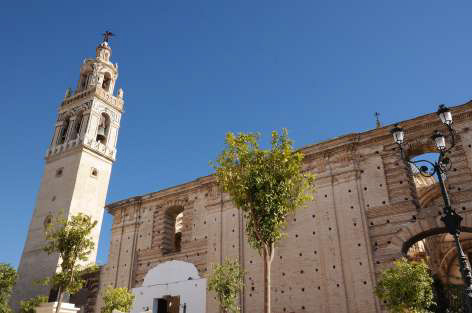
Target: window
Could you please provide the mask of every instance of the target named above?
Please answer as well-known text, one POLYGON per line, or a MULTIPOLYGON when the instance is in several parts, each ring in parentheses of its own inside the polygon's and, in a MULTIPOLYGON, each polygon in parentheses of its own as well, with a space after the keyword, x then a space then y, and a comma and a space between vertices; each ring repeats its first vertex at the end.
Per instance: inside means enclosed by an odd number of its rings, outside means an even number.
POLYGON ((174 247, 175 251, 180 251, 181 249, 182 232, 183 212, 180 212, 176 217, 174 235, 174 247))
POLYGON ((111 77, 110 73, 106 72, 104 75, 102 86, 102 89, 106 90, 104 91, 109 91, 109 90, 111 83, 111 77))
POLYGON ((64 144, 67 138, 67 132, 69 127, 70 121, 70 120, 68 117, 64 122, 58 138, 58 144, 64 144))
POLYGON ((183 207, 179 206, 175 206, 168 209, 165 213, 163 229, 164 229, 164 233, 162 245, 163 252, 164 254, 168 253, 177 252, 181 251, 182 245, 183 218, 184 219, 183 207))
MULTIPOLYGON (((436 180, 436 177, 429 177, 421 174, 418 168, 424 165, 431 167, 427 162, 421 162, 416 164, 416 166, 409 164, 410 187, 412 185, 412 192, 413 196, 416 200, 417 205, 421 208, 430 207, 435 200, 440 196, 439 186, 436 180)), ((435 146, 423 145, 417 145, 410 148, 408 152, 407 156, 411 161, 426 160, 434 163, 438 159, 438 154, 435 150, 435 146)))
POLYGON ((79 88, 78 86, 79 91, 81 91, 86 90, 89 86, 90 83, 93 76, 92 72, 92 68, 88 67, 90 68, 87 68, 86 72, 80 75, 79 88))
POLYGON ((83 90, 85 89, 87 85, 88 75, 84 74, 82 76, 81 74, 80 85, 80 89, 83 90))
POLYGON ((62 167, 58 169, 57 168, 55 176, 57 177, 61 177, 63 173, 63 167, 62 167))
POLYGON ((76 118, 74 126, 72 130, 71 136, 71 140, 73 140, 77 138, 80 134, 80 131, 83 117, 81 116, 83 115, 80 115, 76 118))
POLYGON ((51 214, 48 214, 45 218, 43 222, 44 229, 47 229, 52 222, 53 218, 51 214))
POLYGON ((92 167, 91 170, 91 176, 96 178, 97 176, 98 178, 98 171, 97 169, 92 167))
POLYGON ((104 113, 102 113, 100 117, 100 119, 98 127, 96 141, 100 142, 105 145, 107 141, 107 138, 109 130, 110 120, 108 115, 104 113))

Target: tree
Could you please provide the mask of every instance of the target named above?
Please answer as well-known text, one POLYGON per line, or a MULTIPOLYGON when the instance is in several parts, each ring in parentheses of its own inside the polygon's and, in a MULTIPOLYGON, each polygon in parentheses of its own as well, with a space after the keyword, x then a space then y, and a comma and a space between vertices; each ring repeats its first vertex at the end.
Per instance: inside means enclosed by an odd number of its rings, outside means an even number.
POLYGON ((11 265, 4 263, 0 263, 0 313, 7 313, 11 312, 9 304, 9 300, 11 295, 12 289, 16 281, 17 276, 17 272, 11 265))
POLYGON ((79 213, 73 216, 68 220, 61 215, 57 217, 55 223, 51 222, 46 226, 46 239, 48 242, 44 249, 48 254, 53 254, 58 253, 61 259, 61 271, 44 281, 44 283, 55 287, 58 291, 56 313, 59 313, 64 291, 72 294, 78 292, 83 286, 85 282, 82 276, 88 272, 96 270, 96 266, 85 266, 89 256, 95 246, 94 242, 90 237, 91 232, 98 222, 92 220, 90 216, 79 213))
POLYGON ((433 299, 433 292, 432 288, 433 280, 429 273, 427 265, 423 262, 409 262, 407 259, 403 258, 395 261, 393 267, 384 271, 381 275, 381 278, 376 287, 375 292, 378 297, 385 302, 387 309, 392 313, 402 313, 406 312, 415 313, 422 313, 431 312, 427 309, 434 304, 433 299))
POLYGON ((20 301, 20 313, 36 313, 36 307, 40 305, 41 303, 45 303, 49 300, 47 296, 38 296, 28 300, 20 301))
POLYGON ((114 288, 108 287, 105 291, 104 298, 103 296, 104 304, 104 308, 103 306, 100 313, 111 313, 114 309, 118 310, 122 312, 129 312, 131 308, 134 299, 134 295, 125 288, 114 288))
POLYGON ((285 128, 280 136, 275 130, 272 134, 272 145, 270 150, 261 149, 258 143, 259 135, 254 133, 241 133, 236 136, 231 132, 227 134, 225 142, 226 146, 213 165, 216 171, 216 177, 221 189, 229 194, 235 206, 242 210, 247 221, 246 228, 250 245, 262 254, 264 261, 264 313, 270 313, 270 269, 274 254, 275 243, 282 238, 287 215, 293 212, 307 201, 312 199, 312 191, 314 178, 312 174, 302 174, 302 167, 303 153, 293 151, 292 142, 288 137, 287 131, 285 128))
POLYGON ((208 287, 210 291, 214 291, 217 295, 221 307, 224 313, 235 313, 239 312, 239 308, 236 303, 236 300, 240 291, 244 284, 244 274, 238 262, 227 259, 221 264, 216 264, 213 269, 208 282, 208 287))

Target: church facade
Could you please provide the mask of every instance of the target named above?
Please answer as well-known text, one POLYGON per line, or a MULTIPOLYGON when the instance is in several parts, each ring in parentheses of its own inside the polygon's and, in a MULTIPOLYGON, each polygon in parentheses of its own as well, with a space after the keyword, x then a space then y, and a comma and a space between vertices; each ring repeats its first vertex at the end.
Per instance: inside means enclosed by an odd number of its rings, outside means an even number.
MULTIPOLYGON (((443 203, 435 180, 423 180, 403 161, 390 133, 391 125, 359 133, 350 134, 300 148, 304 155, 304 171, 316 174, 314 199, 288 217, 285 238, 278 243, 272 265, 272 312, 367 313, 383 312, 383 306, 373 293, 380 272, 401 256, 420 257, 428 245, 438 247, 436 255, 431 254, 427 261, 432 271, 444 284, 459 284, 455 251, 440 220, 443 203)), ((171 188, 118 201, 104 206, 113 219, 108 263, 90 281, 88 295, 81 304, 85 312, 100 312, 103 293, 107 286, 146 290, 146 273, 166 273, 155 269, 173 262, 173 271, 193 265, 196 269, 195 277, 207 277, 213 265, 229 258, 238 260, 245 272, 245 285, 239 299, 242 312, 263 312, 263 258, 247 244, 244 215, 231 201, 228 195, 220 192, 213 176, 207 176, 171 188)), ((82 167, 81 162, 61 165, 68 151, 57 147, 72 140, 68 132, 65 143, 57 144, 62 135, 60 122, 65 114, 60 116, 54 139, 48 151, 45 180, 54 179, 58 167, 64 166, 64 176, 69 169, 74 171, 70 179, 85 179, 89 190, 76 183, 60 204, 69 208, 69 214, 76 212, 75 197, 96 203, 93 212, 84 212, 101 221, 111 165, 114 159, 119 118, 123 107, 122 90, 116 97, 112 95, 117 73, 112 71, 108 93, 102 88, 106 74, 99 74, 92 84, 85 83, 84 90, 65 98, 60 112, 78 107, 90 99, 93 105, 82 112, 84 116, 89 112, 90 118, 80 125, 78 148, 72 148, 70 155, 89 153, 93 160, 82 167), (103 176, 97 186, 88 184, 93 167, 103 176), (105 141, 98 135, 104 132, 105 141)), ((468 251, 472 246, 467 238, 472 225, 472 102, 451 108, 458 142, 449 155, 453 165, 446 180, 453 206, 464 218, 464 247, 468 251)), ((17 299, 24 298, 28 289, 25 283, 33 277, 32 261, 52 271, 57 267, 57 259, 49 259, 39 252, 38 232, 48 214, 52 214, 50 200, 66 185, 47 182, 42 183, 30 231, 20 265, 20 282, 15 291, 17 299)), ((399 122, 407 134, 406 155, 411 158, 434 150, 431 132, 444 126, 434 113, 399 122)), ((215 313, 219 310, 215 296, 210 292, 197 293, 207 313, 215 313)), ((179 305, 164 312, 185 312, 185 301, 174 287, 165 301, 178 301, 179 305)), ((97 62, 101 62, 102 44, 97 50, 97 62)), ((166 288, 175 281, 161 281, 160 285, 166 288)), ((144 306, 133 310, 144 311, 151 308, 144 306)), ((111 53, 107 44, 103 50, 111 53)))
MULTIPOLYGON (((431 268, 445 283, 459 283, 455 250, 448 240, 440 215, 443 205, 437 182, 421 180, 402 159, 390 133, 391 127, 382 127, 361 133, 350 134, 301 148, 304 155, 304 170, 316 174, 314 200, 288 218, 287 235, 277 246, 272 267, 272 312, 337 312, 354 313, 383 312, 382 304, 374 295, 375 285, 381 271, 391 265, 393 260, 412 253, 410 248, 420 241, 445 248, 434 260, 437 264, 431 268), (430 236, 437 233, 440 239, 430 236)), ((244 231, 245 221, 241 212, 233 204, 227 195, 220 192, 213 176, 207 176, 169 189, 130 198, 106 205, 107 210, 113 217, 109 262, 101 271, 101 291, 105 285, 131 288, 140 287, 147 272, 159 264, 173 260, 179 260, 195 264, 202 276, 207 276, 212 264, 222 262, 226 257, 238 260, 246 272, 245 285, 239 301, 243 312, 261 312, 263 308, 263 265, 261 256, 249 246, 244 231)), ((464 230, 469 232, 472 224, 472 134, 471 130, 472 102, 452 108, 459 141, 450 156, 453 166, 446 179, 453 205, 464 218, 464 230)), ((433 150, 432 131, 444 127, 435 112, 401 122, 407 137, 406 153, 410 158, 433 150)), ((206 293, 206 313, 218 312, 218 306, 213 294, 206 293)), ((465 246, 470 248, 470 242, 464 240, 465 246)), ((97 309, 101 305, 99 295, 97 309)))

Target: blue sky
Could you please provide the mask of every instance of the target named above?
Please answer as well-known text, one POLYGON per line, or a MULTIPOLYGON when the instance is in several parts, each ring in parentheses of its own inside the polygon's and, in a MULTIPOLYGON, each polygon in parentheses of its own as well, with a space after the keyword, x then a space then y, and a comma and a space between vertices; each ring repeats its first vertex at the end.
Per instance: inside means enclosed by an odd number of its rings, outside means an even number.
MULTIPOLYGON (((117 160, 113 168, 108 197, 110 202, 176 185, 211 173, 208 160, 213 160, 223 147, 224 134, 228 131, 260 131, 267 142, 271 130, 286 127, 298 147, 352 132, 363 131, 375 127, 374 111, 380 112, 382 122, 386 124, 434 111, 439 103, 454 105, 468 101, 472 97, 470 20, 472 1, 314 1, 258 1, 179 1, 4 1, 0 4, 1 60, 0 90, 2 95, 2 109, 0 131, 2 173, 0 211, 0 261, 18 265, 44 166, 44 154, 51 138, 58 105, 67 87, 76 87, 81 62, 86 57, 93 57, 102 32, 109 29, 118 35, 112 39, 113 61, 119 63, 120 77, 117 86, 124 87, 126 104, 120 132, 117 160)), ((98 261, 103 263, 107 260, 111 219, 107 214, 103 227, 98 261)))

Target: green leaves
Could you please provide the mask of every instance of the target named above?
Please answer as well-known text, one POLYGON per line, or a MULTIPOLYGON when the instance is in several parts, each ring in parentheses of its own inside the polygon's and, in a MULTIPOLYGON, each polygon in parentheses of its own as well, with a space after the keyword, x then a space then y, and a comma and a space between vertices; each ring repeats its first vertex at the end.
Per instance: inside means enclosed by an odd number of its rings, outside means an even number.
POLYGON ((427 313, 430 306, 434 304, 432 286, 433 280, 429 273, 427 265, 423 262, 410 262, 403 258, 394 262, 394 267, 384 271, 378 284, 375 291, 376 295, 382 300, 386 301, 386 306, 391 313, 402 313, 406 312, 417 313, 427 313))
POLYGON ((40 305, 41 303, 45 303, 49 300, 47 296, 37 296, 28 300, 20 301, 20 313, 36 313, 36 307, 40 305))
POLYGON ((9 300, 11 295, 12 289, 16 281, 17 277, 17 273, 15 269, 11 265, 4 263, 0 263, 0 313, 7 313, 11 312, 9 305, 9 300))
POLYGON ((241 133, 236 136, 232 133, 228 133, 226 137, 226 147, 216 160, 216 164, 212 164, 216 171, 216 176, 221 189, 229 193, 236 206, 244 211, 248 221, 246 229, 251 245, 260 251, 265 246, 269 246, 281 239, 286 216, 312 198, 314 177, 310 174, 302 174, 302 167, 303 153, 293 151, 292 142, 288 137, 287 129, 284 129, 281 135, 273 130, 271 141, 272 145, 270 150, 261 150, 258 143, 259 133, 241 133))
POLYGON ((103 306, 100 313, 111 313, 114 309, 118 310, 122 312, 129 312, 131 308, 134 299, 134 295, 125 288, 114 288, 108 287, 105 291, 104 298, 103 296, 104 304, 104 308, 103 306))
POLYGON ((214 265, 212 272, 208 280, 208 287, 210 291, 214 291, 216 293, 222 308, 225 312, 230 312, 234 313, 239 312, 239 308, 236 303, 238 295, 243 286, 244 274, 237 261, 226 259, 223 263, 214 265))
POLYGON ((66 220, 62 215, 56 218, 55 222, 48 224, 46 228, 46 239, 48 243, 43 249, 49 254, 59 253, 61 260, 61 271, 55 274, 42 283, 54 286, 58 288, 62 291, 66 291, 72 294, 77 292, 82 288, 85 281, 81 277, 86 272, 88 272, 97 268, 83 265, 87 260, 95 245, 90 236, 92 229, 96 226, 97 222, 92 220, 90 216, 80 213, 69 218, 71 220, 66 220))

